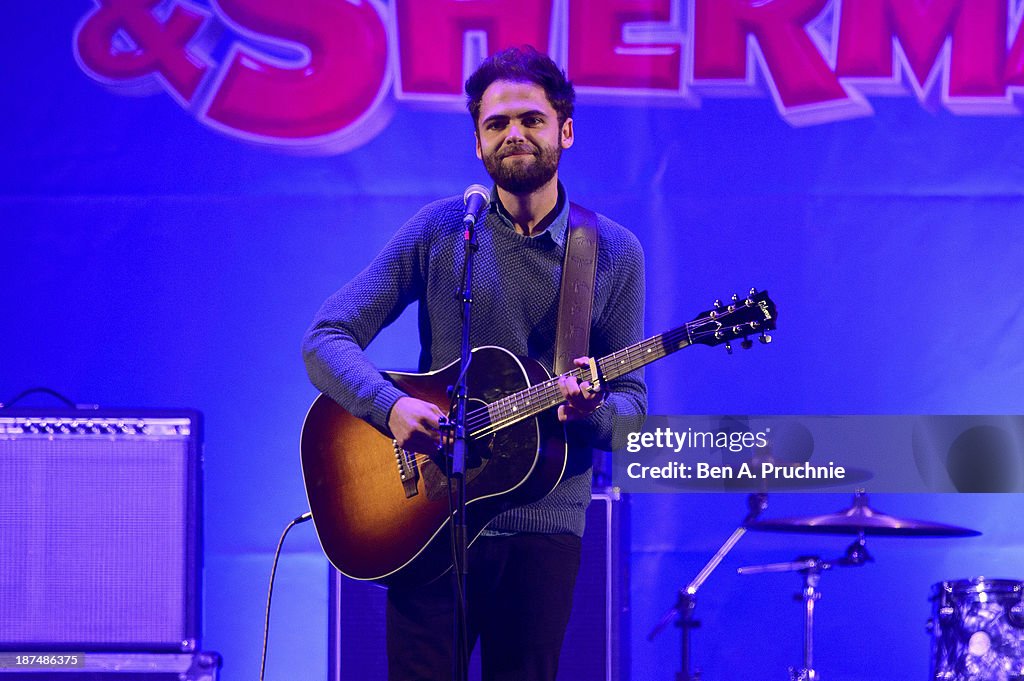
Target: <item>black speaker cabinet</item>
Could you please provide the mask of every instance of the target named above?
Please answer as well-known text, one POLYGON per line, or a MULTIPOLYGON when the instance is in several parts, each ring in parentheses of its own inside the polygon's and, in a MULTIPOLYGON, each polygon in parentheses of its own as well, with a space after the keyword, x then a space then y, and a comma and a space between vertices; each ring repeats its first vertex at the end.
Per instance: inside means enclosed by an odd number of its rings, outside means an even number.
POLYGON ((0 414, 0 651, 195 651, 200 630, 201 526, 201 426, 198 412, 27 411, 7 409, 0 414))
MULTIPOLYGON (((562 681, 627 681, 629 672, 629 589, 628 498, 619 494, 616 488, 594 491, 587 513, 587 526, 582 547, 582 561, 575 591, 573 612, 568 627, 562 653, 558 678, 562 681)), ((343 577, 335 569, 329 569, 329 644, 328 677, 330 681, 387 681, 384 616, 386 591, 382 588, 343 577)), ((479 664, 471 664, 470 681, 480 681, 479 664)))

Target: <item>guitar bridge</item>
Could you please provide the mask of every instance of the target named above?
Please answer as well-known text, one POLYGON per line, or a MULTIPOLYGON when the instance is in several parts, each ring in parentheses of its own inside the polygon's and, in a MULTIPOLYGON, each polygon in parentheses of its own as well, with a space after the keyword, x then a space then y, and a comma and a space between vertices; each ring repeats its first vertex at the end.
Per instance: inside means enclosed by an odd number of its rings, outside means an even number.
POLYGON ((410 452, 400 447, 396 440, 392 440, 398 472, 405 492, 406 498, 410 498, 418 494, 418 482, 420 475, 414 452, 410 452))

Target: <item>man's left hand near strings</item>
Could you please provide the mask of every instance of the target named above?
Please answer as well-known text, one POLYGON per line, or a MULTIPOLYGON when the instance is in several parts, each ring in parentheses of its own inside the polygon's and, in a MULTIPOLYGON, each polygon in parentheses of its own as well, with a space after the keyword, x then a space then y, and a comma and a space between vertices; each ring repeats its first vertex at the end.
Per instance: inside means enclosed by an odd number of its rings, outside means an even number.
MULTIPOLYGON (((559 388, 566 403, 558 407, 558 419, 562 422, 580 420, 589 416, 603 405, 604 398, 604 390, 594 390, 590 380, 580 381, 570 374, 563 374, 558 381, 559 388)), ((586 357, 574 359, 574 364, 578 367, 590 366, 590 358, 586 357)))

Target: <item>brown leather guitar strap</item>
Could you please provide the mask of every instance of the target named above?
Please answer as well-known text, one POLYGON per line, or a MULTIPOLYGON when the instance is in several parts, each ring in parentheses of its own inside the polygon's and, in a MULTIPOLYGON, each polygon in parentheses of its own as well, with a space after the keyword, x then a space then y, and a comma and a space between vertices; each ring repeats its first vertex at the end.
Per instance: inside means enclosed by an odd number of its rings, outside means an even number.
POLYGON ((597 216, 594 212, 574 203, 570 203, 564 263, 562 272, 553 367, 555 374, 562 374, 574 368, 573 360, 578 357, 588 356, 594 286, 596 277, 598 236, 597 216))

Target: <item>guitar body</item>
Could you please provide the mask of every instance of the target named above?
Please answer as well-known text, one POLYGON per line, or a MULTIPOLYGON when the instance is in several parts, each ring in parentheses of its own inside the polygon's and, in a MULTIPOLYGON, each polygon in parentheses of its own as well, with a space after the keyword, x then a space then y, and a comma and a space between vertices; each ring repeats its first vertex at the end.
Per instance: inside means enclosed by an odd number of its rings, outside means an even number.
MULTIPOLYGON (((392 585, 422 583, 443 574, 451 565, 448 485, 442 458, 415 455, 415 483, 403 483, 399 462, 406 454, 396 450, 393 441, 362 420, 354 416, 322 394, 313 403, 305 419, 301 437, 302 471, 316 532, 327 557, 338 570, 349 577, 392 585)), ((490 520, 507 509, 541 499, 557 485, 565 471, 567 451, 563 429, 550 411, 469 440, 466 480, 468 538, 474 540, 490 520)), ((468 376, 469 410, 485 416, 484 406, 549 378, 548 372, 536 361, 516 357, 500 347, 475 348, 468 376)), ((434 403, 445 413, 449 407, 447 388, 458 380, 458 362, 428 374, 385 372, 385 376, 408 395, 434 403)))

